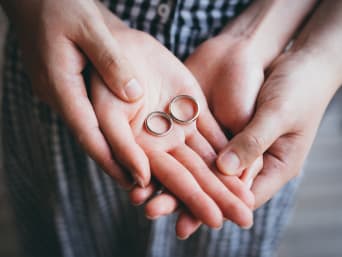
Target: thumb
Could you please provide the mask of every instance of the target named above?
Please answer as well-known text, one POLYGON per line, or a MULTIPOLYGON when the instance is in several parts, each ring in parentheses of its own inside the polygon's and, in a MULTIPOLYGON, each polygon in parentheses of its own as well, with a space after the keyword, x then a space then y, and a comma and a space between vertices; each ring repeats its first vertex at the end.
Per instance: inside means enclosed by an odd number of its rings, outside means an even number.
POLYGON ((138 81, 134 78, 134 74, 130 68, 128 61, 123 55, 117 42, 101 17, 98 19, 90 19, 90 21, 85 21, 86 24, 79 33, 77 42, 78 44, 88 57, 110 90, 118 97, 122 100, 129 102, 135 101, 141 98, 143 94, 143 89, 138 81))
POLYGON ((219 155, 217 159, 217 166, 220 172, 227 175, 241 175, 243 170, 251 166, 255 160, 263 154, 282 134, 284 130, 284 127, 281 123, 280 115, 273 109, 269 110, 265 108, 264 108, 258 110, 249 124, 229 142, 227 146, 219 155))

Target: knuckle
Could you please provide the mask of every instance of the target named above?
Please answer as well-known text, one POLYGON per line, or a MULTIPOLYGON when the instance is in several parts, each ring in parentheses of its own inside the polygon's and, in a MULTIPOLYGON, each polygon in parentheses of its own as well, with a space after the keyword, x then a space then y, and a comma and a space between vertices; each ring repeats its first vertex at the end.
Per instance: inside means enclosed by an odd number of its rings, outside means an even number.
POLYGON ((214 164, 217 157, 217 155, 215 151, 213 150, 208 150, 203 153, 202 158, 205 162, 206 164, 210 166, 214 164))
POLYGON ((244 145, 245 150, 252 155, 253 155, 253 157, 263 154, 263 148, 265 144, 265 140, 262 137, 254 135, 255 134, 247 134, 246 136, 245 134, 244 145))
POLYGON ((196 205, 200 202, 204 200, 203 193, 199 188, 197 189, 189 190, 189 193, 184 197, 184 201, 187 205, 192 206, 196 205))
POLYGON ((103 72, 109 74, 115 70, 118 66, 117 60, 116 59, 110 52, 106 51, 105 51, 100 55, 99 59, 101 67, 102 65, 103 72))

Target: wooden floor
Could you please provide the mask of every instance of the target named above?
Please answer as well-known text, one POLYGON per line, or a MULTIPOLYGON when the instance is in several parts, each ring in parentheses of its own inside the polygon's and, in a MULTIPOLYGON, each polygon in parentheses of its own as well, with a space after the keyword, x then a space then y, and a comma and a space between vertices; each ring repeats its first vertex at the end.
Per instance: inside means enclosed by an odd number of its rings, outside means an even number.
MULTIPOLYGON (((340 91, 329 108, 326 114, 320 129, 306 166, 306 174, 303 182, 299 190, 296 208, 294 214, 279 251, 278 257, 342 257, 342 147, 342 91, 340 91)), ((12 228, 11 212, 6 201, 5 189, 2 184, 1 159, 1 152, 0 155, 0 257, 17 257, 15 235, 12 228)), ((4 27, 4 18, 0 11, 0 48, 2 43, 4 27)), ((2 55, 0 55, 0 66, 2 62, 2 55)))

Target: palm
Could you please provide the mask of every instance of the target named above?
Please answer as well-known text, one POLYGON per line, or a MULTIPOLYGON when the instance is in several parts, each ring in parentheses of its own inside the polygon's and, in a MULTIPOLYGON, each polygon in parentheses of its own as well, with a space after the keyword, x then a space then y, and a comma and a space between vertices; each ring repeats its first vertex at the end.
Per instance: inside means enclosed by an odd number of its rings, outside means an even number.
MULTIPOLYGON (((223 134, 209 112, 200 88, 190 73, 177 59, 155 40, 145 34, 127 29, 127 33, 120 32, 120 43, 125 45, 124 53, 127 60, 134 65, 135 76, 144 88, 145 93, 144 97, 134 104, 129 104, 122 102, 111 93, 98 77, 94 76, 92 87, 92 97, 101 128, 112 145, 120 145, 120 131, 130 131, 130 137, 126 137, 125 143, 129 150, 128 143, 138 144, 148 157, 153 175, 170 191, 178 197, 190 210, 193 214, 205 223, 213 227, 219 227, 222 221, 222 214, 227 218, 238 218, 238 223, 244 225, 251 222, 251 213, 247 206, 230 191, 213 173, 208 167, 212 164, 216 156, 216 150, 220 150, 227 142, 223 134), (197 121, 189 125, 175 125, 173 129, 166 137, 156 137, 148 133, 144 126, 144 121, 148 114, 154 111, 165 111, 171 99, 180 94, 190 95, 199 101, 201 112, 197 121), (138 40, 141 44, 139 46, 135 45, 138 40)), ((126 151, 122 148, 114 152, 120 160, 123 155, 132 153, 126 151)))

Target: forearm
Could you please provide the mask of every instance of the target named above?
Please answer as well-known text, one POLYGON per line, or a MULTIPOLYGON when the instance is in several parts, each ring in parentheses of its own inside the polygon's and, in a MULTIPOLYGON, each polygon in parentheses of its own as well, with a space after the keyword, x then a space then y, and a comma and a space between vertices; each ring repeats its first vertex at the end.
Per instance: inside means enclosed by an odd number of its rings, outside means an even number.
POLYGON ((252 43, 257 51, 255 54, 262 58, 266 62, 263 64, 267 67, 272 60, 282 51, 297 29, 314 7, 317 1, 318 0, 305 0, 301 1, 291 0, 257 0, 243 13, 236 19, 232 22, 224 29, 223 34, 230 38, 234 38, 252 43))
POLYGON ((291 50, 292 53, 301 54, 302 58, 306 58, 316 64, 321 72, 318 73, 321 80, 324 80, 325 85, 331 85, 333 90, 337 90, 342 85, 342 44, 341 46, 342 38, 342 1, 324 0, 320 4, 315 12, 299 35, 291 50))

